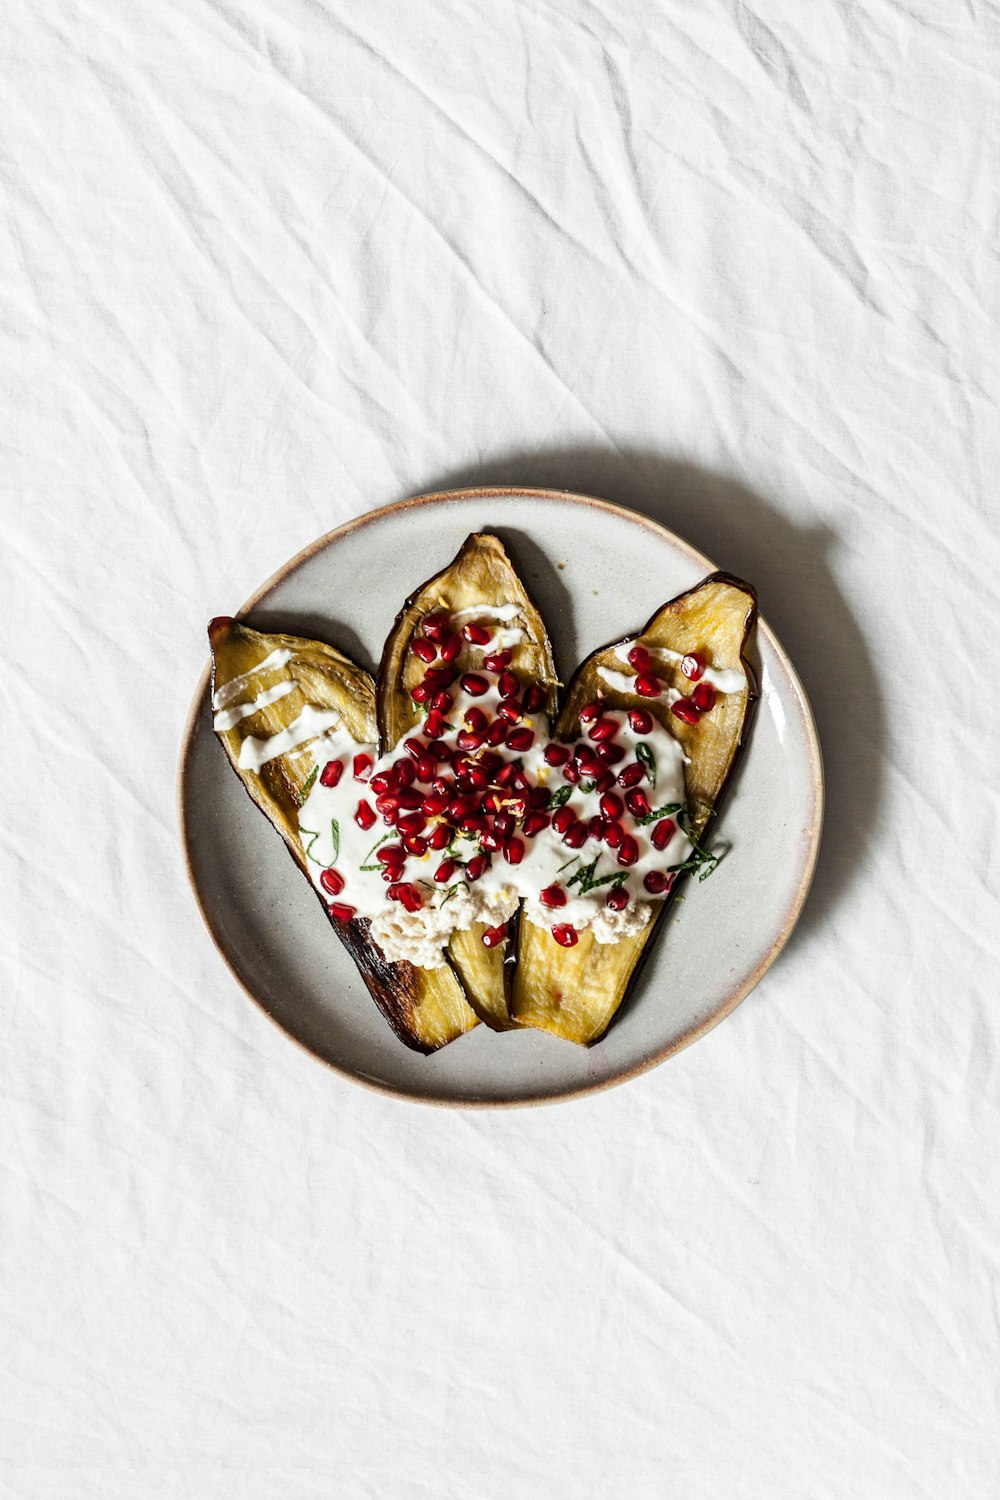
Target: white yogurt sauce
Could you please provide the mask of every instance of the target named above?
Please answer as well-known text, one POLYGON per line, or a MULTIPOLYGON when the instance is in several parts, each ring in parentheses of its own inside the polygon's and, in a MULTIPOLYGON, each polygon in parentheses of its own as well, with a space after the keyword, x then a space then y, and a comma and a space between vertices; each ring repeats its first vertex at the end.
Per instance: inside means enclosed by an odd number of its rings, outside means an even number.
POLYGON ((234 678, 214 693, 211 706, 217 710, 223 708, 239 695, 245 686, 261 673, 271 670, 275 670, 287 664, 295 655, 295 651, 287 648, 278 648, 266 657, 255 667, 249 671, 234 678))
POLYGON ((214 715, 213 726, 217 732, 225 732, 231 729, 241 720, 278 701, 297 689, 297 683, 293 680, 287 679, 278 683, 251 701, 221 710, 214 715))
POLYGON ((287 728, 265 739, 249 736, 242 741, 238 763, 240 768, 257 771, 269 761, 319 736, 340 723, 340 715, 336 711, 317 709, 306 703, 301 713, 287 728))
MULTIPOLYGON (((748 685, 744 672, 730 669, 719 669, 706 665, 700 679, 711 684, 719 693, 730 693, 744 691, 748 685)), ((669 648, 645 646, 651 658, 659 659, 672 665, 679 666, 685 655, 669 648)), ((616 655, 623 661, 627 661, 628 650, 636 643, 631 639, 621 643, 616 649, 616 655)))

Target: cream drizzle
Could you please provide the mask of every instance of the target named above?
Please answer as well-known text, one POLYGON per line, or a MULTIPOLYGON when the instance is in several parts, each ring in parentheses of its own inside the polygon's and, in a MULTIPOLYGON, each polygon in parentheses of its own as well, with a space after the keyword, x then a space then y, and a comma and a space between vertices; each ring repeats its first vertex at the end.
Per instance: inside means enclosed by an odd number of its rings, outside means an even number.
POLYGON ((268 738, 246 737, 241 745, 238 763, 241 769, 257 771, 269 761, 323 734, 341 723, 341 716, 337 711, 317 709, 307 703, 301 713, 287 728, 268 738))
POLYGON ((294 650, 282 647, 274 650, 256 666, 247 672, 232 679, 213 694, 212 709, 222 709, 236 698, 247 684, 260 673, 285 666, 296 654, 294 650))
MULTIPOLYGON (((706 666, 699 680, 709 682, 719 693, 728 693, 745 691, 747 684, 744 672, 729 669, 720 669, 706 666)), ((684 659, 684 654, 665 647, 645 646, 651 658, 658 658, 672 665, 679 666, 684 659)), ((620 660, 627 661, 628 650, 636 643, 631 638, 615 648, 615 653, 620 660)))
POLYGON ((254 699, 216 713, 213 720, 213 727, 218 732, 227 732, 243 719, 280 700, 295 690, 298 685, 295 680, 288 679, 279 682, 259 695, 254 699))

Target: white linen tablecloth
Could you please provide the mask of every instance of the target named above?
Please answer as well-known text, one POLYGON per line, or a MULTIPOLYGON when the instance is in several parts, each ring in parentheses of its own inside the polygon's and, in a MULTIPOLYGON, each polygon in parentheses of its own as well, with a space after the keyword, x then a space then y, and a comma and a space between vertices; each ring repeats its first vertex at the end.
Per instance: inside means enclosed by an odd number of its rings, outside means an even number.
POLYGON ((7 0, 1 12, 3 673, 9 770, 0 829, 3 941, 0 1155, 0 1493, 18 1500, 298 1500, 303 1497, 745 1500, 990 1500, 1000 1492, 1000 1110, 996 763, 999 11, 986 0, 775 0, 397 4, 384 0, 7 0), (178 737, 206 651, 204 628, 316 535, 371 507, 457 482, 549 483, 644 508, 759 586, 763 609, 798 664, 817 713, 828 770, 828 822, 815 889, 789 949, 740 1011, 695 1047, 629 1086, 558 1108, 469 1115, 388 1101, 332 1075, 284 1039, 238 992, 204 932, 183 875, 174 803, 178 737))

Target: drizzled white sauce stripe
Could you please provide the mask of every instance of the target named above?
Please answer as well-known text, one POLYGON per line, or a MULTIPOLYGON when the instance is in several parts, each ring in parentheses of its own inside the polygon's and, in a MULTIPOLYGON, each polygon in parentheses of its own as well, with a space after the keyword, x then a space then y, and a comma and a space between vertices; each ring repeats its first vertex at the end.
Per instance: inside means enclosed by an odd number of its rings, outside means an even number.
POLYGON ((271 670, 275 670, 287 664, 294 657, 295 652, 288 648, 277 648, 251 670, 234 678, 216 691, 213 696, 212 703, 213 709, 218 710, 223 708, 234 700, 253 679, 261 673, 271 670))
POLYGON ((222 710, 216 713, 213 720, 213 727, 218 732, 225 732, 232 729, 237 723, 264 708, 282 699, 295 690, 298 684, 291 679, 280 682, 251 701, 222 710))

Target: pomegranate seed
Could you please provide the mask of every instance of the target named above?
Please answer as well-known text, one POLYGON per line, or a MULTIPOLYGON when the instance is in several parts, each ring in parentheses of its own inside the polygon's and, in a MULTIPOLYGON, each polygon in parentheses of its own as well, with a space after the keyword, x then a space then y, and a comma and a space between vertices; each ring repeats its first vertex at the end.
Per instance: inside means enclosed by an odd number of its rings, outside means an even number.
POLYGON ((567 902, 567 893, 560 885, 554 884, 540 890, 539 901, 548 908, 558 908, 564 906, 567 902))
POLYGON ((553 814, 552 825, 557 833, 561 835, 576 821, 576 816, 572 809, 567 806, 562 806, 553 814))
POLYGON ((627 793, 625 799, 626 806, 633 817, 638 818, 649 816, 651 809, 645 791, 641 789, 634 789, 627 793))
POLYGON ((352 764, 352 773, 355 780, 360 781, 367 781, 374 763, 372 757, 366 753, 361 753, 354 756, 352 764))
POLYGON ((432 640, 440 642, 446 637, 450 630, 450 618, 445 614, 432 614, 425 617, 422 623, 423 633, 432 640))
POLYGON ((617 735, 619 727, 618 723, 614 718, 604 717, 593 724, 588 732, 589 739, 598 743, 612 739, 617 735))
POLYGON ((387 895, 390 900, 398 901, 400 898, 401 882, 397 880, 392 880, 389 885, 387 895))
POLYGON ((463 628, 463 635, 469 643, 480 646, 488 645, 491 639, 491 632, 481 624, 475 623, 468 623, 463 628))
POLYGON ((435 827, 428 839, 429 847, 437 851, 448 847, 454 834, 452 829, 447 823, 442 823, 435 827))
POLYGON ((419 891, 412 884, 404 883, 399 888, 400 893, 398 898, 406 910, 411 913, 420 909, 423 905, 423 899, 419 891))
POLYGON ((475 790, 479 791, 483 791, 489 786, 489 774, 482 766, 476 765, 468 773, 470 782, 475 790))
POLYGON ((564 765, 569 759, 571 755, 570 747, 556 743, 551 743, 544 749, 544 758, 547 764, 554 766, 564 765))
POLYGON ((501 698, 516 696, 520 688, 519 678, 511 670, 505 670, 500 675, 498 685, 501 698))
POLYGON ((473 697, 483 696, 489 689, 489 684, 486 678, 474 673, 467 673, 462 676, 460 684, 464 692, 473 697))
POLYGON ((550 826, 551 820, 546 813, 539 811, 532 811, 526 817, 523 824, 523 832, 526 837, 533 838, 550 826))
POLYGON ((397 788, 402 791, 410 787, 417 778, 417 766, 414 760, 404 760, 396 763, 393 770, 397 788))
POLYGON ((380 795, 389 792, 395 785, 395 776, 382 772, 371 777, 369 783, 370 789, 380 795))
POLYGON ((376 814, 367 801, 362 799, 358 804, 354 816, 355 822, 364 830, 370 829, 374 824, 376 820, 376 814))
POLYGON ((503 838, 507 839, 513 834, 516 823, 515 819, 510 813, 502 812, 495 817, 495 826, 503 838))
POLYGON ((482 807, 484 812, 489 815, 494 815, 501 810, 502 802, 500 795, 494 790, 489 790, 482 800, 482 807))
POLYGON ((635 733, 641 735, 646 735, 652 732, 654 725, 654 720, 652 714, 644 708, 632 708, 628 715, 630 725, 635 733))
POLYGON ((584 705, 579 712, 579 719, 582 724, 594 723, 602 717, 604 712, 604 705, 599 701, 592 701, 584 705))
POLYGON ((617 861, 619 865, 630 866, 636 863, 639 857, 639 846, 637 840, 631 835, 626 834, 623 838, 617 853, 617 861))
POLYGON ((670 818, 659 820, 654 826, 651 836, 651 842, 656 849, 662 851, 668 846, 672 839, 676 830, 676 825, 670 818))
POLYGON ((680 665, 681 673, 690 680, 697 681, 703 676, 706 664, 702 656, 698 653, 693 652, 684 656, 680 665))
POLYGON ((452 752, 447 743, 440 739, 432 739, 427 747, 427 753, 439 762, 448 762, 452 757, 452 752))
POLYGON ((634 689, 639 695, 652 698, 660 696, 664 685, 654 674, 645 672, 637 675, 633 682, 634 689))
POLYGON ((491 723, 486 735, 486 743, 492 746, 496 747, 504 744, 505 742, 508 726, 504 720, 498 718, 491 723))
POLYGON ((571 784, 578 784, 581 778, 581 773, 578 767, 571 762, 563 767, 563 775, 565 780, 571 784))
POLYGON ((429 755, 425 754, 417 761, 415 766, 416 774, 416 779, 425 784, 429 783, 434 777, 436 768, 434 759, 429 755))
POLYGON ((415 812, 406 815, 398 819, 397 826, 401 835, 412 837, 422 832, 426 826, 426 819, 422 813, 415 812))
POLYGON ((424 752, 425 748, 424 742, 418 738, 414 737, 409 737, 404 742, 404 748, 409 755, 414 759, 418 759, 424 752))
POLYGON ((418 857, 422 857, 426 854, 428 847, 428 842, 426 838, 418 835, 405 837, 403 841, 403 846, 408 854, 418 857))
POLYGON ((489 948, 495 947, 501 944, 507 937, 507 929, 506 924, 502 923, 497 926, 486 930, 482 935, 482 943, 489 948))
POLYGON ((487 854, 480 854, 473 857, 466 866, 466 878, 470 881, 477 881, 486 871, 490 865, 490 860, 487 854))
POLYGON ((497 711, 498 715, 511 723, 519 723, 523 715, 523 710, 521 702, 517 697, 507 697, 500 701, 497 711))
POLYGON ((530 789, 528 796, 528 802, 530 807, 534 810, 543 810, 547 808, 551 800, 551 794, 546 787, 537 786, 530 789))
POLYGON ((512 763, 508 762, 502 768, 496 775, 496 783, 498 787, 508 787, 513 783, 517 769, 512 763))
POLYGON ((443 661, 448 662, 452 662, 460 655, 462 648, 462 643, 461 638, 457 635, 452 634, 448 636, 440 646, 440 654, 443 661))
POLYGON ((523 818, 528 809, 527 797, 520 793, 506 799, 506 804, 512 813, 518 818, 523 818))
POLYGON ((691 696, 691 700, 702 713, 710 711, 714 706, 716 699, 716 690, 712 684, 702 681, 697 684, 691 696))
POLYGON ((671 712, 680 720, 689 725, 697 724, 700 718, 700 712, 690 699, 681 699, 671 705, 671 712))
POLYGON ((342 762, 338 760, 331 760, 326 763, 319 777, 320 784, 325 787, 334 787, 340 782, 344 767, 342 762))
POLYGON ((428 664, 434 660, 437 654, 434 644, 429 639, 414 639, 411 643, 411 650, 423 663, 428 664))
POLYGON ((646 891, 654 895, 664 894, 670 884, 669 877, 666 873, 654 870, 647 873, 642 881, 646 891))
POLYGON ((492 852, 497 852, 502 848, 504 841, 503 837, 497 832, 495 828, 487 828, 481 835, 479 840, 481 847, 492 852))
POLYGON ((454 705, 454 700, 453 696, 443 689, 434 694, 432 705, 433 709, 445 716, 449 713, 454 705))
POLYGON ((610 848, 615 849, 620 848, 625 836, 621 823, 609 821, 604 834, 604 839, 610 848))
POLYGON ((450 798, 454 793, 454 785, 451 779, 445 776, 439 776, 431 783, 431 790, 434 794, 448 797, 450 798))
POLYGON ((585 754, 578 749, 574 757, 577 768, 582 775, 588 778, 596 778, 603 769, 601 761, 595 753, 588 747, 584 747, 585 754))
POLYGON ((607 820, 596 815, 589 820, 587 825, 588 837, 597 841, 603 841, 608 827, 610 826, 607 820))
POLYGON ((403 810, 412 811, 419 809, 422 803, 422 794, 414 789, 408 787, 403 789, 397 794, 399 805, 403 810))
POLYGON ((398 844, 385 844, 376 853, 377 861, 386 865, 403 864, 405 860, 405 855, 402 846, 398 844))
POLYGON ((476 836, 485 831, 487 826, 486 819, 482 814, 468 814, 460 820, 459 827, 462 832, 471 836, 476 836))
POLYGON ((622 886, 611 888, 606 897, 606 906, 613 910, 619 911, 624 909, 628 906, 630 898, 628 893, 622 886))
POLYGON ((622 769, 617 778, 618 785, 624 788, 630 788, 635 786, 644 779, 646 772, 642 764, 637 761, 630 763, 622 769))
POLYGON ((425 681, 417 684, 411 689, 411 697, 418 704, 423 705, 427 703, 431 698, 433 694, 433 687, 425 681))
POLYGON ((597 757, 607 765, 617 764, 625 757, 625 750, 623 746, 609 742, 605 742, 596 747, 597 757))
POLYGON ((489 717, 479 706, 472 706, 465 713, 463 721, 463 728, 473 733, 484 734, 489 726, 489 717))
POLYGON ((488 671, 496 673, 504 671, 509 665, 512 659, 512 652, 508 650, 503 650, 484 657, 483 665, 488 671))
POLYGON ((607 769, 596 779, 595 788, 599 794, 603 794, 610 790, 615 784, 616 779, 614 773, 607 769))
POLYGON ((562 840, 568 847, 576 849, 582 847, 588 837, 587 828, 584 823, 577 821, 572 824, 562 836, 562 840))
POLYGON ((445 859, 438 867, 434 873, 434 881, 441 884, 448 884, 457 868, 457 862, 453 859, 445 859))
POLYGON ((544 707, 547 701, 547 695, 544 687, 537 683, 531 683, 525 691, 523 697, 524 709, 526 713, 537 713, 544 707))
POLYGON ((425 674, 424 681, 431 688, 435 694, 448 688, 454 680, 457 674, 451 665, 430 668, 425 674))
POLYGON ((503 851, 503 855, 506 861, 512 865, 517 865, 521 863, 523 859, 525 848, 523 841, 517 838, 511 838, 504 846, 503 851))
POLYGON ((327 893, 333 896, 340 894, 345 884, 344 878, 336 869, 328 868, 323 870, 320 876, 320 884, 327 893))
POLYGON ((472 814, 478 810, 478 799, 473 795, 461 795, 454 798, 448 809, 449 815, 454 821, 472 814))
POLYGON ((578 941, 578 935, 574 927, 568 924, 560 924, 552 929, 552 935, 556 942, 564 947, 570 947, 575 946, 578 941))
POLYGON ((346 904, 334 902, 328 905, 328 910, 331 916, 339 922, 346 923, 352 920, 356 914, 356 908, 346 904))
POLYGON ((379 815, 388 821, 393 820, 400 810, 399 793, 388 793, 376 798, 376 809, 379 815))
POLYGON ((469 753, 478 749, 485 743, 485 737, 482 733, 478 733, 466 730, 461 730, 456 737, 456 743, 459 749, 469 753))
POLYGON ((487 750, 478 757, 478 764, 491 776, 495 775, 504 763, 503 758, 491 750, 487 750))
POLYGON ((609 791, 600 798, 600 806, 601 812, 606 819, 613 820, 620 820, 624 811, 624 804, 622 798, 616 794, 609 791))
POLYGON ((649 671, 651 664, 651 659, 649 651, 641 645, 635 644, 628 653, 627 659, 637 673, 645 673, 649 671))
POLYGON ((424 720, 424 730, 431 742, 438 740, 441 735, 446 732, 446 721, 443 715, 437 710, 432 708, 424 720))
POLYGON ((507 735, 506 740, 507 746, 518 753, 526 752, 531 749, 535 738, 533 731, 525 726, 512 728, 507 735))

